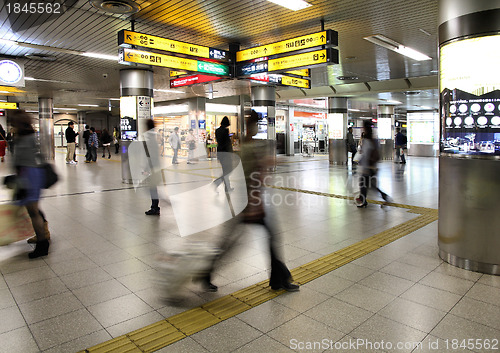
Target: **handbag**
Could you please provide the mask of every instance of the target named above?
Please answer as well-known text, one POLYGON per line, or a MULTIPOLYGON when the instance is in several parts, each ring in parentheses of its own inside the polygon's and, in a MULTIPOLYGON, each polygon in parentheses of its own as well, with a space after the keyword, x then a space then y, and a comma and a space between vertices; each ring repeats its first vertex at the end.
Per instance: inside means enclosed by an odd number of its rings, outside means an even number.
POLYGON ((49 163, 43 163, 42 167, 45 173, 45 182, 43 188, 47 189, 54 185, 59 179, 58 175, 55 171, 53 166, 49 163))
POLYGON ((362 158, 362 154, 361 152, 357 152, 352 161, 355 162, 360 162, 362 158))
POLYGON ((8 204, 2 204, 0 207, 0 246, 8 245, 8 244, 29 238, 34 235, 34 231, 31 220, 25 207, 8 204))

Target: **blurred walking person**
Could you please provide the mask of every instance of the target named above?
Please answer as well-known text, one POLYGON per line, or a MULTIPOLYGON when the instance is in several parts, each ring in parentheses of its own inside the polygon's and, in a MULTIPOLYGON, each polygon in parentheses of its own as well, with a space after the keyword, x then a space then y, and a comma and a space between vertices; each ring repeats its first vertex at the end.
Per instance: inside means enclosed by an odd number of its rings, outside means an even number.
POLYGON ((232 169, 232 158, 231 154, 233 151, 231 140, 229 134, 229 130, 230 122, 227 116, 224 116, 220 124, 220 127, 216 129, 215 134, 216 139, 217 143, 217 158, 221 164, 222 170, 222 175, 218 178, 214 180, 214 185, 216 190, 223 181, 225 185, 225 192, 232 191, 229 178, 229 174, 232 169))
POLYGON ((74 160, 75 156, 76 144, 76 138, 79 134, 77 131, 75 134, 74 127, 74 122, 70 121, 66 130, 65 131, 65 136, 67 144, 66 164, 70 164, 74 165, 78 163, 74 160))
POLYGON ((7 132, 6 140, 8 148, 11 154, 13 154, 14 150, 14 143, 15 135, 14 130, 12 127, 8 133, 7 132))
POLYGON ((0 123, 0 158, 1 162, 4 162, 5 155, 5 151, 7 146, 7 140, 5 131, 2 125, 0 123))
POLYGON ((353 136, 353 129, 354 128, 350 127, 348 128, 348 132, 346 136, 346 153, 351 152, 352 154, 352 160, 354 163, 354 159, 357 152, 357 146, 353 136))
POLYGON ((101 136, 101 140, 103 148, 103 153, 102 158, 105 158, 106 150, 108 151, 108 159, 110 159, 111 158, 110 147, 112 140, 112 138, 107 129, 105 129, 107 128, 103 129, 101 136))
POLYGON ((179 136, 178 133, 179 128, 175 126, 174 130, 169 137, 168 141, 173 151, 172 165, 173 164, 179 164, 177 159, 178 155, 178 152, 181 147, 181 141, 179 136))
POLYGON ((120 140, 119 132, 117 127, 114 127, 113 132, 113 143, 115 147, 115 154, 118 154, 119 152, 119 138, 120 140))
POLYGON ((90 160, 90 153, 89 144, 88 144, 91 132, 90 131, 89 125, 85 125, 85 129, 82 135, 82 136, 84 140, 84 144, 86 151, 86 156, 85 154, 86 161, 90 160))
POLYGON ((39 146, 31 122, 31 117, 22 111, 16 111, 13 115, 12 124, 15 130, 16 135, 15 148, 13 156, 13 165, 16 171, 18 189, 16 195, 18 205, 25 206, 31 219, 32 224, 36 235, 36 241, 35 250, 28 254, 30 259, 48 255, 49 243, 48 236, 49 234, 47 224, 43 214, 39 208, 39 202, 41 191, 45 183, 45 170, 41 167, 42 159, 39 146))
POLYGON ((371 121, 364 121, 363 125, 364 135, 361 148, 361 159, 359 163, 361 168, 359 186, 360 184, 360 195, 356 200, 356 204, 358 208, 367 207, 367 194, 369 188, 373 188, 379 192, 384 200, 384 201, 389 202, 389 196, 378 188, 377 183, 377 164, 380 158, 379 151, 379 147, 377 141, 373 139, 373 130, 371 121))
POLYGON ((397 163, 399 159, 401 164, 406 164, 406 161, 404 153, 404 147, 405 149, 407 143, 407 139, 405 135, 403 135, 400 128, 398 127, 397 129, 396 127, 395 145, 396 154, 395 163, 397 163))
POLYGON ((193 133, 193 129, 189 129, 188 135, 187 136, 185 140, 186 143, 188 148, 188 159, 187 163, 190 164, 194 164, 195 159, 194 156, 194 152, 196 148, 196 138, 193 133))
POLYGON ((90 127, 90 134, 88 144, 89 151, 88 158, 85 162, 88 163, 92 162, 96 162, 97 158, 97 149, 99 144, 97 134, 94 127, 90 127))
POLYGON ((230 221, 230 225, 231 233, 226 234, 221 246, 221 254, 219 258, 215 259, 205 276, 201 278, 202 283, 207 291, 215 292, 218 288, 211 281, 211 276, 215 263, 234 243, 237 237, 238 229, 243 223, 261 225, 266 230, 270 256, 271 270, 269 285, 274 290, 284 289, 291 292, 299 290, 299 286, 292 283, 292 277, 290 272, 280 257, 278 250, 278 232, 274 229, 276 222, 268 219, 264 206, 264 202, 261 195, 263 182, 266 171, 272 163, 267 151, 267 146, 258 141, 251 139, 258 133, 258 114, 253 110, 250 117, 247 121, 247 135, 243 144, 241 152, 247 190, 248 204, 244 211, 230 221))

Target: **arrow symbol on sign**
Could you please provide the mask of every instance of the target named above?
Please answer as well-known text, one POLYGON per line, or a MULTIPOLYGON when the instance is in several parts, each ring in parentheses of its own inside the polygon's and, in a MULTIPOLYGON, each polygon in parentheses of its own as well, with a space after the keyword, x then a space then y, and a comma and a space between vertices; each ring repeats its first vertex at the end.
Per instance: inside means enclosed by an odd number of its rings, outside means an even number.
POLYGON ((139 101, 139 104, 142 108, 143 104, 143 101, 139 101))
POLYGON ((134 57, 132 56, 134 55, 129 52, 127 52, 127 57, 129 58, 134 57))
POLYGON ((126 36, 128 41, 129 39, 131 42, 132 38, 130 34, 129 36, 128 33, 126 36))
POLYGON ((323 35, 321 35, 320 39, 323 40, 325 39, 325 36, 323 35))
POLYGON ((321 57, 321 59, 324 59, 325 58, 325 54, 322 54, 321 57))

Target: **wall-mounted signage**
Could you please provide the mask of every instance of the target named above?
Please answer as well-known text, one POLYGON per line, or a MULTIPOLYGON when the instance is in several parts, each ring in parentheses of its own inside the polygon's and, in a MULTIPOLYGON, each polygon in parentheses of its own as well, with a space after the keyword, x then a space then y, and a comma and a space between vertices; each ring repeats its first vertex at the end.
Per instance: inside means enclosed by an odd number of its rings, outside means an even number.
POLYGON ((301 88, 310 89, 310 80, 299 78, 287 76, 281 76, 281 84, 287 86, 291 86, 301 88))
POLYGON ((221 61, 229 61, 229 53, 226 51, 208 47, 172 40, 165 38, 141 33, 125 30, 118 31, 118 45, 122 46, 125 45, 134 45, 152 49, 156 49, 166 51, 199 57, 213 59, 221 61))
POLYGON ((143 96, 137 96, 137 115, 138 119, 150 119, 152 114, 151 113, 151 97, 143 96))
POLYGON ((11 60, 0 60, 0 84, 2 85, 23 87, 25 86, 24 77, 24 64, 11 60))
POLYGON ((261 57, 275 55, 319 46, 326 45, 331 45, 335 46, 338 45, 338 32, 331 30, 324 31, 298 37, 293 38, 286 40, 252 48, 236 52, 236 60, 237 62, 250 60, 261 57))
POLYGON ((203 83, 222 79, 222 78, 218 76, 202 75, 194 75, 190 76, 187 76, 170 80, 170 88, 174 88, 179 87, 186 86, 203 83))
POLYGON ((0 102, 0 109, 18 109, 18 103, 10 102, 0 102))
POLYGON ((224 64, 209 62, 166 55, 131 49, 125 48, 121 48, 119 51, 119 63, 135 63, 142 64, 165 67, 180 70, 194 71, 217 75, 229 76, 229 66, 224 64))
POLYGON ((268 71, 277 71, 316 65, 328 63, 338 64, 338 51, 330 48, 331 49, 326 49, 308 52, 306 53, 282 57, 280 58, 268 60, 268 71))
POLYGON ((262 61, 256 62, 237 65, 236 72, 236 76, 247 76, 262 73, 264 73, 268 71, 268 66, 267 59, 266 61, 262 61))

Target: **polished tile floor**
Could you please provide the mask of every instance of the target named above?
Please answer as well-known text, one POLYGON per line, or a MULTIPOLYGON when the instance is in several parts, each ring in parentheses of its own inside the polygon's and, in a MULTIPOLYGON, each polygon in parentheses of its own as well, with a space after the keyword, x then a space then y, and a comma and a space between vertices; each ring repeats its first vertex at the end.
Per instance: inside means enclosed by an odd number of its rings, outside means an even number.
MULTIPOLYGON (((121 163, 114 155, 110 161, 101 159, 95 164, 65 165, 63 150, 57 150, 55 164, 63 180, 52 189, 46 191, 40 205, 48 217, 52 238, 49 257, 28 261, 29 244, 20 242, 0 248, 0 352, 77 352, 259 282, 268 277, 265 235, 259 227, 247 227, 232 252, 220 263, 214 281, 219 287, 218 293, 204 293, 197 284, 188 284, 180 304, 172 305, 162 299, 153 279, 156 272, 156 255, 192 240, 215 241, 228 227, 221 226, 187 237, 180 237, 174 212, 166 202, 161 202, 161 217, 150 217, 143 215, 151 203, 146 189, 135 190, 131 185, 121 183, 121 163)), ((299 293, 287 293, 164 348, 159 352, 385 352, 494 352, 500 350, 500 277, 465 271, 443 263, 437 255, 437 221, 382 248, 341 267, 302 286, 299 293), (493 349, 480 348, 488 341, 493 349)), ((283 256, 290 269, 345 247, 416 217, 405 209, 371 204, 365 209, 357 209, 349 200, 278 189, 269 189, 266 198, 271 206, 272 220, 279 230, 283 256)), ((304 190, 351 196, 357 192, 357 178, 350 167, 329 165, 326 156, 310 157, 279 157, 278 166, 268 183, 304 190)), ((433 208, 438 208, 438 159, 410 157, 406 167, 386 161, 380 164, 380 187, 398 203, 433 208)), ((169 183, 187 187, 209 183, 219 167, 216 162, 205 162, 192 166, 184 162, 173 167, 166 157, 164 161, 169 183)), ((7 189, 1 188, 0 200, 3 204, 11 198, 7 189)), ((7 164, 1 164, 0 175, 9 174, 7 164)), ((381 199, 371 191, 368 199, 381 199)))

